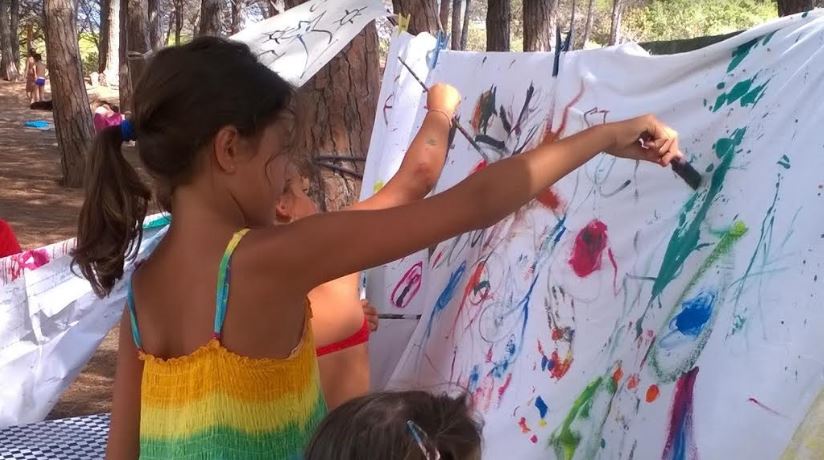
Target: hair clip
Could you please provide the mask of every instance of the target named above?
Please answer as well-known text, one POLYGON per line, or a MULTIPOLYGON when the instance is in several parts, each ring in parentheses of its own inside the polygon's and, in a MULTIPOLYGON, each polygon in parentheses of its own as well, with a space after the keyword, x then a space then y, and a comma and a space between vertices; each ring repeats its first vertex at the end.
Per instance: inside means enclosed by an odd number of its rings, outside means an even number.
POLYGON ((127 142, 136 140, 136 136, 133 124, 128 119, 124 119, 120 124, 121 138, 123 142, 127 142))
POLYGON ((430 441, 425 431, 423 431, 413 420, 408 420, 406 422, 408 430, 427 460, 440 460, 440 453, 436 448, 434 449, 430 448, 428 441, 430 441))

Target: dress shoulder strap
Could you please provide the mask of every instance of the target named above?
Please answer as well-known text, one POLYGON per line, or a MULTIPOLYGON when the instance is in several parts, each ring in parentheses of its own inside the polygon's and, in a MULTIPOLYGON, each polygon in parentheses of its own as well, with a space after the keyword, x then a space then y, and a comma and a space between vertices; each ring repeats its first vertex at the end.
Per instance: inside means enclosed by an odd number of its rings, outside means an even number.
POLYGON ((244 229, 235 233, 227 246, 220 263, 219 268, 217 284, 216 303, 213 337, 219 340, 221 338, 223 325, 226 314, 230 283, 231 267, 231 261, 233 253, 243 237, 248 233, 249 229, 244 229))

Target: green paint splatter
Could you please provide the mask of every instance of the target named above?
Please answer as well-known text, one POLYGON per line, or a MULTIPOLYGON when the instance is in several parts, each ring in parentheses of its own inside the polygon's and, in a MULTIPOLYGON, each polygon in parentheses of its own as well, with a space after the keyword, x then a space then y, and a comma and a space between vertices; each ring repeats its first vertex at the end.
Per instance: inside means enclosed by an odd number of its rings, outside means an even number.
POLYGON ((597 391, 604 381, 604 377, 602 376, 592 381, 582 392, 574 402, 570 410, 559 427, 552 435, 549 442, 555 451, 556 457, 560 460, 570 460, 573 458, 582 438, 581 434, 572 429, 572 425, 576 420, 589 418, 595 396, 597 391))
POLYGON ((715 165, 711 163, 711 164, 708 165, 705 170, 706 173, 711 173, 714 169, 715 165))
POLYGON ((790 169, 791 165, 790 164, 790 158, 786 155, 782 155, 781 159, 776 163, 786 169, 790 169))
POLYGON ((703 99, 703 103, 704 107, 706 107, 708 103, 708 101, 705 97, 705 99, 703 99))
POLYGON ((741 45, 734 50, 732 54, 732 59, 729 65, 728 64, 727 73, 731 72, 740 65, 743 60, 747 57, 752 49, 757 46, 759 39, 757 38, 741 45))
POLYGON ((725 83, 723 82, 721 82, 717 84, 716 88, 720 90, 725 88, 725 83))
POLYGON ((770 33, 766 35, 765 35, 761 43, 763 45, 767 45, 769 42, 773 37, 777 31, 774 31, 770 33))
POLYGON ((650 303, 660 296, 665 287, 676 277, 689 255, 699 247, 700 228, 710 208, 723 185, 726 175, 729 170, 737 149, 740 145, 746 132, 746 128, 735 129, 730 137, 719 139, 714 146, 715 152, 720 160, 713 174, 708 188, 705 193, 695 193, 684 205, 679 216, 678 226, 674 231, 666 250, 657 276, 652 288, 650 303), (689 220, 690 215, 697 206, 697 209, 689 220))
MULTIPOLYGON (((748 229, 742 221, 736 221, 722 236, 711 253, 692 277, 674 305, 656 337, 664 337, 667 333, 665 329, 669 327, 672 320, 679 310, 682 303, 687 295, 705 275, 708 269, 714 265, 721 257, 729 253, 736 242, 745 235, 748 229)), ((663 368, 659 354, 660 347, 657 341, 650 353, 650 366, 656 373, 661 383, 671 383, 694 366, 702 351, 713 329, 713 324, 717 316, 717 309, 713 309, 712 315, 707 325, 702 331, 696 340, 694 348, 684 361, 674 366, 670 365, 668 370, 663 368)), ((672 359, 667 356, 663 359, 672 359)))
POLYGON ((756 104, 763 95, 769 81, 753 88, 754 82, 757 76, 737 83, 729 92, 720 94, 716 100, 712 111, 716 112, 724 106, 740 101, 741 108, 756 104))
POLYGON ((734 316, 732 328, 732 334, 736 334, 742 330, 746 322, 746 318, 742 315, 736 314, 734 316))
POLYGON ((810 11, 805 11, 801 16, 802 18, 806 18, 808 16, 809 12, 810 11))

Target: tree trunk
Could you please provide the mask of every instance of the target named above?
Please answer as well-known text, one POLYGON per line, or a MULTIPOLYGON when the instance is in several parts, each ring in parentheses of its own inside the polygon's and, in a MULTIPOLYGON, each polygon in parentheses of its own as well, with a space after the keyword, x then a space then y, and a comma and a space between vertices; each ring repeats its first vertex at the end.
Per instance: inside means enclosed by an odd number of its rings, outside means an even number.
POLYGON ((222 6, 223 2, 220 0, 201 0, 200 23, 198 33, 199 36, 208 35, 219 36, 221 33, 222 11, 222 6))
POLYGON ((453 50, 457 50, 461 49, 460 45, 461 43, 461 21, 462 17, 461 10, 462 0, 453 0, 451 19, 451 47, 453 50))
POLYGON ((449 30, 450 6, 450 2, 453 0, 440 0, 439 11, 439 19, 441 27, 445 32, 449 30))
POLYGON ((10 28, 9 0, 0 0, 0 77, 8 81, 16 81, 18 78, 18 73, 17 64, 14 60, 12 46, 12 32, 10 28))
POLYGON ((148 23, 148 5, 147 0, 125 0, 121 7, 121 19, 125 26, 125 30, 121 30, 121 38, 126 38, 121 43, 120 57, 121 79, 120 93, 122 110, 130 110, 132 106, 132 95, 133 89, 139 79, 145 64, 145 60, 133 54, 142 55, 150 51, 148 23))
POLYGON ((106 11, 105 16, 101 13, 101 49, 99 70, 100 74, 100 84, 108 86, 114 84, 117 80, 119 63, 121 28, 120 21, 121 11, 121 0, 104 0, 101 5, 102 11, 106 11))
POLYGON ((523 51, 550 51, 552 44, 552 21, 553 11, 555 8, 556 0, 524 0, 523 7, 523 51))
POLYGON ((777 0, 778 8, 778 12, 779 16, 786 16, 811 10, 814 6, 812 0, 777 0))
POLYGON ((175 0, 174 23, 174 40, 175 46, 179 46, 181 43, 181 34, 183 26, 182 16, 183 0, 175 0))
POLYGON ((592 20, 593 6, 594 0, 589 0, 588 4, 587 15, 585 24, 584 33, 582 39, 582 43, 581 47, 585 48, 588 41, 591 33, 592 24, 592 20))
POLYGON ((148 21, 149 37, 149 42, 152 50, 157 50, 165 46, 163 41, 162 24, 162 20, 161 0, 147 0, 148 21))
POLYGON ((240 32, 244 28, 246 19, 246 0, 232 0, 231 29, 231 35, 240 32))
POLYGON ((510 36, 511 6, 509 0, 489 0, 486 20, 487 46, 487 51, 510 51, 510 36))
POLYGON ((466 50, 469 32, 470 16, 470 12, 471 0, 465 0, 464 5, 464 14, 462 23, 461 28, 461 35, 460 50, 466 50))
MULTIPOLYGON (((301 111, 295 139, 296 150, 308 158, 323 155, 331 155, 365 159, 373 126, 379 90, 379 50, 376 27, 373 23, 368 25, 353 41, 299 90, 297 105, 301 111)), ((313 184, 320 207, 325 210, 338 210, 355 201, 359 195, 360 179, 326 168, 317 168, 313 184)), ((349 161, 337 161, 334 166, 362 173, 363 162, 349 161)), ((286 9, 300 4, 302 0, 287 0, 286 9)))
POLYGON ((393 0, 394 12, 399 15, 411 15, 409 26, 409 34, 416 35, 422 32, 428 32, 434 35, 438 32, 438 18, 435 0, 393 0))
POLYGON ((93 135, 92 116, 82 74, 80 55, 75 20, 75 10, 72 0, 44 0, 44 13, 46 40, 46 47, 54 108, 54 118, 57 138, 61 153, 62 185, 70 187, 82 187, 85 168, 85 151, 93 135))
POLYGON ((575 23, 577 6, 577 2, 576 0, 572 0, 571 10, 571 14, 569 28, 569 33, 571 37, 571 41, 572 39, 574 42, 575 32, 575 23))
POLYGON ((20 8, 19 0, 10 0, 10 25, 12 53, 14 58, 14 61, 18 66, 21 60, 20 49, 19 30, 20 8))
POLYGON ((623 9, 623 0, 613 0, 612 16, 610 34, 609 44, 610 46, 619 44, 621 37, 621 24, 623 9))

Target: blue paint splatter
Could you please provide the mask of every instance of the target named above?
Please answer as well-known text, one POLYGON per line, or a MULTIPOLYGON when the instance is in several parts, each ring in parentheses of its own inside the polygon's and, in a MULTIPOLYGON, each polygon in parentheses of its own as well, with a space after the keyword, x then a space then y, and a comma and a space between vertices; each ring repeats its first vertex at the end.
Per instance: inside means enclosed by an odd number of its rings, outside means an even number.
POLYGON ((466 260, 451 275, 445 287, 437 299, 428 321, 426 332, 426 339, 430 336, 432 327, 435 319, 448 305, 454 296, 457 288, 463 279, 466 269, 466 260))
POLYGON ((475 365, 472 369, 469 377, 468 386, 468 391, 471 393, 475 391, 478 387, 480 379, 479 366, 475 365))
POLYGON ((536 407, 539 412, 540 418, 543 419, 545 418, 548 411, 548 407, 540 395, 536 398, 535 405, 536 407))
POLYGON ((554 367, 554 363, 545 355, 543 355, 542 357, 541 368, 542 366, 542 371, 546 371, 547 369, 551 369, 550 365, 554 367))
POLYGON ((502 378, 506 373, 511 363, 514 362, 514 358, 516 354, 517 348, 515 343, 513 337, 510 337, 505 347, 505 353, 503 358, 495 363, 490 372, 491 375, 497 378, 502 378))
POLYGON ((716 297, 716 293, 706 292, 702 292, 690 299, 685 300, 682 304, 682 309, 672 321, 670 327, 675 329, 687 336, 696 337, 699 335, 712 316, 713 305, 716 297))

